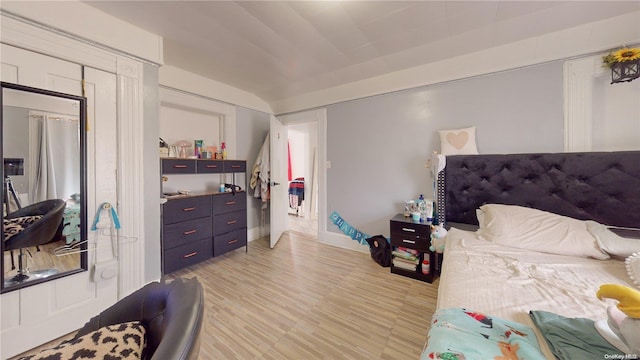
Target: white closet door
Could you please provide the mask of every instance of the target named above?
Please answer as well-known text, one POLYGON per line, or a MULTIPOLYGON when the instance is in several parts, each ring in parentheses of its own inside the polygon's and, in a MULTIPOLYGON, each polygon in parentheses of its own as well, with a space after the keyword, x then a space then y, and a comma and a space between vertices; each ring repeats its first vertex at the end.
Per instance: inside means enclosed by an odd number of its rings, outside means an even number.
POLYGON ((640 150, 640 85, 638 81, 623 83, 611 84, 611 71, 603 68, 601 56, 592 56, 579 59, 566 61, 564 67, 565 142, 565 151, 617 151, 640 150))
POLYGON ((274 248, 285 230, 287 229, 288 205, 288 195, 287 186, 288 182, 287 171, 288 167, 287 158, 288 130, 275 116, 271 116, 270 121, 270 180, 271 184, 270 191, 270 248, 274 248))
MULTIPOLYGON (((0 295, 1 322, 0 326, 1 358, 7 358, 80 328, 83 323, 117 300, 117 278, 105 280, 98 283, 91 281, 90 271, 79 273, 0 295)), ((89 169, 87 187, 88 197, 87 226, 92 221, 98 201, 112 201, 117 198, 115 175, 115 151, 108 151, 116 145, 116 102, 115 75, 91 69, 86 70, 89 123, 87 163, 89 169), (95 135, 100 130, 100 136, 95 135)), ((76 95, 82 95, 82 69, 80 65, 1 44, 2 81, 76 95)), ((108 257, 91 247, 88 256, 89 269, 95 260, 108 257)), ((95 234, 88 232, 89 240, 95 239, 95 234)))

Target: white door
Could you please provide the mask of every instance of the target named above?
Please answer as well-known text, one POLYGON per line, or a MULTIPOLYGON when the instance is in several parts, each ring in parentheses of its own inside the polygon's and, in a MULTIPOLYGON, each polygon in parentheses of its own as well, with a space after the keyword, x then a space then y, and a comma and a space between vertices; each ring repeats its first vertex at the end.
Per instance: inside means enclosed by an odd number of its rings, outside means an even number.
POLYGON ((288 134, 287 129, 275 116, 271 116, 270 127, 270 231, 270 248, 274 247, 287 227, 287 219, 288 193, 287 189, 288 179, 288 172, 287 150, 288 134))
MULTIPOLYGON (((1 322, 0 327, 0 358, 4 359, 80 328, 87 320, 117 300, 117 278, 96 282, 92 282, 90 270, 79 273, 6 293, 0 295, 1 322)), ((92 222, 95 206, 100 201, 112 201, 116 200, 115 163, 115 152, 111 150, 116 142, 115 134, 116 104, 116 75, 86 68, 85 72, 87 99, 87 111, 90 125, 87 137, 87 162, 88 168, 87 195, 87 223, 92 222), (96 129, 102 135, 97 138, 96 129)), ((77 95, 82 95, 82 70, 80 65, 2 44, 1 49, 2 80, 29 86, 77 95)), ((104 260, 102 250, 97 245, 88 249, 89 267, 96 260, 104 260)), ((92 241, 95 234, 89 231, 88 236, 92 241)))

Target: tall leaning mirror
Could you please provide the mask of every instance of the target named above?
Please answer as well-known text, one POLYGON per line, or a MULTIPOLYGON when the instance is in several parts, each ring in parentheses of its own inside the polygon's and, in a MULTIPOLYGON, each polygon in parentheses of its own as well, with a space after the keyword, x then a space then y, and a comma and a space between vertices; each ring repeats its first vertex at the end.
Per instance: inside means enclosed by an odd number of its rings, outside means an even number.
POLYGON ((3 211, 2 242, 0 246, 3 255, 0 264, 2 272, 1 292, 7 292, 87 270, 86 221, 86 138, 85 133, 86 111, 86 99, 82 97, 2 82, 0 102, 2 113, 0 118, 2 133, 1 156, 3 160, 2 175, 4 181, 2 189, 3 211))

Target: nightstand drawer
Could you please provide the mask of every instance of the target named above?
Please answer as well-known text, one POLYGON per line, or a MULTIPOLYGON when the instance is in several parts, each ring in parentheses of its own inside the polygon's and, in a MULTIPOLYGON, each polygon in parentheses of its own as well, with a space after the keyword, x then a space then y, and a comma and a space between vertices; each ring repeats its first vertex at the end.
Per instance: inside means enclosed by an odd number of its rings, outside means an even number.
POLYGON ((404 222, 390 221, 391 229, 391 233, 400 234, 404 236, 414 236, 423 238, 430 236, 430 225, 425 223, 416 223, 404 222))
POLYGON ((391 246, 412 248, 413 249, 424 252, 428 252, 430 244, 430 238, 423 237, 419 238, 414 236, 401 236, 394 233, 391 237, 391 246))
POLYGON ((213 215, 228 213, 246 209, 246 192, 240 192, 235 194, 230 193, 220 194, 213 195, 213 215))
POLYGON ((164 273, 167 274, 185 267, 193 265, 212 257, 213 252, 211 239, 206 239, 195 242, 186 244, 182 246, 172 249, 164 251, 164 273))
POLYGON ((210 219, 209 217, 203 218, 192 220, 166 225, 164 227, 163 240, 164 238, 164 248, 168 249, 180 246, 190 242, 205 239, 211 239, 212 235, 212 228, 210 219))
POLYGON ((247 234, 246 229, 241 229, 222 235, 214 236, 213 247, 213 252, 214 256, 218 256, 230 251, 237 249, 246 245, 247 243, 247 234))
POLYGON ((241 210, 239 211, 217 215, 213 219, 213 231, 214 235, 224 234, 239 229, 246 228, 247 223, 246 212, 247 211, 241 210))
POLYGON ((163 216, 164 220, 164 224, 168 224, 205 217, 209 217, 211 213, 211 196, 195 196, 193 197, 187 197, 183 198, 169 199, 164 206, 163 216))

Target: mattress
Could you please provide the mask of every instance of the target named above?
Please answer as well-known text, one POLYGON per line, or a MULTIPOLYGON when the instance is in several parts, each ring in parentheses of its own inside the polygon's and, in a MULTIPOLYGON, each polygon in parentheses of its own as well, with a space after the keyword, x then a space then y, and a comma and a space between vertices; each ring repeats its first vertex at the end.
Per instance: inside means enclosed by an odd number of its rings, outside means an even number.
POLYGON ((622 260, 599 260, 536 252, 498 245, 478 238, 475 233, 452 228, 448 233, 439 288, 437 309, 461 307, 527 325, 536 331, 541 349, 548 359, 555 359, 542 337, 535 327, 528 314, 530 310, 542 310, 568 317, 582 317, 598 320, 606 318, 606 307, 615 304, 614 300, 599 301, 595 295, 600 285, 607 283, 620 284, 633 287, 632 281, 628 277, 622 260))

